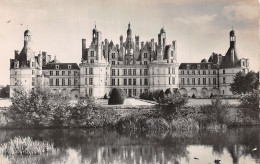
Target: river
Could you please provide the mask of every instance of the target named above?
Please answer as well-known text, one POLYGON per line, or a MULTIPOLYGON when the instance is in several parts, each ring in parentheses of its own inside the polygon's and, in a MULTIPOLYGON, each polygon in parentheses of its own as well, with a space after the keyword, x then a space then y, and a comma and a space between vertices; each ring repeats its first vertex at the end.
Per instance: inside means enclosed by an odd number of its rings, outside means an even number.
POLYGON ((219 159, 224 164, 260 164, 260 128, 240 128, 238 129, 230 129, 224 132, 196 131, 173 132, 169 131, 130 132, 125 132, 113 130, 101 129, 77 129, 69 130, 70 129, 61 130, 0 130, 0 144, 7 142, 11 138, 18 136, 29 136, 36 140, 45 140, 54 143, 54 146, 60 148, 60 154, 55 156, 28 156, 0 157, 0 163, 7 163, 7 162, 20 164, 25 163, 64 163, 68 164, 87 163, 135 163, 139 164, 154 163, 162 164, 166 163, 181 164, 214 164, 214 159, 219 159))

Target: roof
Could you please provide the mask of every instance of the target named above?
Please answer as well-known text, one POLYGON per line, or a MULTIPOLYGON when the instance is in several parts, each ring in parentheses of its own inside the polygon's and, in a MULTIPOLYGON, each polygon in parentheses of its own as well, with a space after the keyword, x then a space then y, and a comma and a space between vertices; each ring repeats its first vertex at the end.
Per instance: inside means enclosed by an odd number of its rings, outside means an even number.
POLYGON ((79 71, 79 67, 77 63, 46 63, 48 64, 44 67, 43 68, 44 70, 49 69, 55 69, 56 71, 56 65, 59 65, 59 69, 67 69, 68 71, 68 65, 71 65, 71 69, 78 69, 79 71))
POLYGON ((207 63, 181 63, 179 67, 179 69, 187 69, 187 65, 190 65, 189 69, 198 69, 198 65, 200 65, 200 69, 209 69, 208 65, 209 66, 210 64, 211 68, 212 69, 216 69, 217 67, 215 64, 206 62, 207 63))

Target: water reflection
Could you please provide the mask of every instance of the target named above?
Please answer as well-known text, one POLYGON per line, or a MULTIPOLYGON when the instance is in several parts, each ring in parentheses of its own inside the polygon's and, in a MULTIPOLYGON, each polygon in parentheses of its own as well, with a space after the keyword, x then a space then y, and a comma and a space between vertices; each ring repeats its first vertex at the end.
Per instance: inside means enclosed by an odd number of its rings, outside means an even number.
MULTIPOLYGON (((255 128, 249 129, 233 129, 226 132, 190 131, 181 132, 161 131, 139 132, 121 132, 113 130, 95 129, 89 129, 85 130, 81 129, 73 130, 0 130, 0 143, 3 143, 16 136, 28 136, 38 140, 46 140, 50 142, 54 142, 55 147, 60 147, 61 153, 57 156, 37 156, 9 157, 8 160, 12 163, 71 163, 75 164, 80 163, 145 163, 158 163, 191 164, 201 163, 202 164, 214 163, 214 159, 221 159, 222 163, 227 163, 240 164, 238 163, 254 164, 259 163, 260 155, 260 129, 255 128), (252 150, 257 147, 256 151, 252 150), (200 159, 193 159, 195 157, 200 159)), ((0 157, 0 164, 5 159, 0 157)))

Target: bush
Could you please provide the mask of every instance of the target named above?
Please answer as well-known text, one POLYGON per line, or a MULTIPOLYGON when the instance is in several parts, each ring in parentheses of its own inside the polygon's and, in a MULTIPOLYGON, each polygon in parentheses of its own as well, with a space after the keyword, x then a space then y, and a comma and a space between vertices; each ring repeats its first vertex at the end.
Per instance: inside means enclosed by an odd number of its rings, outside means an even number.
POLYGON ((16 137, 12 139, 7 143, 0 145, 0 153, 6 155, 41 155, 46 154, 57 155, 59 151, 59 149, 54 148, 54 144, 43 141, 33 141, 32 138, 28 137, 24 138, 18 137, 16 137))
POLYGON ((241 110, 244 116, 249 116, 253 118, 257 118, 259 115, 259 90, 253 90, 253 92, 243 95, 240 99, 240 105, 242 108, 241 110))
POLYGON ((22 87, 16 88, 14 91, 14 96, 11 98, 12 104, 6 112, 6 116, 12 120, 13 120, 12 124, 16 127, 26 128, 29 127, 35 127, 58 126, 62 126, 66 125, 67 119, 67 108, 69 105, 69 101, 70 99, 68 95, 59 93, 52 93, 49 88, 42 86, 36 86, 34 89, 28 92, 22 87))
POLYGON ((125 99, 124 91, 121 89, 117 88, 113 88, 111 92, 110 93, 110 97, 108 101, 109 106, 110 105, 123 104, 125 99))

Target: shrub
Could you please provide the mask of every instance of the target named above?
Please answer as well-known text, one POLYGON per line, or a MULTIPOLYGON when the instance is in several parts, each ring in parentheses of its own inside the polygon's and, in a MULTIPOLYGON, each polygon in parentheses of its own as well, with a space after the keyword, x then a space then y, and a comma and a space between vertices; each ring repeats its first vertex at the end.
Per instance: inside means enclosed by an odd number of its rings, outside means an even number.
POLYGON ((69 105, 69 101, 70 99, 68 95, 59 93, 54 93, 50 92, 49 88, 42 86, 36 86, 34 89, 28 92, 22 87, 16 88, 14 91, 14 96, 11 98, 12 104, 7 111, 5 115, 12 120, 14 121, 11 123, 17 127, 25 128, 30 127, 36 127, 57 126, 62 126, 66 125, 67 121, 67 117, 69 113, 67 113, 67 108, 69 105))
POLYGON ((28 137, 24 138, 18 137, 16 137, 12 139, 7 143, 3 143, 5 144, 0 145, 0 153, 6 155, 38 155, 49 154, 54 155, 58 154, 59 150, 59 149, 54 148, 54 144, 53 143, 49 143, 45 141, 33 141, 32 138, 28 137))
POLYGON ((165 91, 165 95, 168 95, 172 93, 170 88, 167 88, 165 91))
POLYGON ((108 99, 107 94, 105 94, 103 99, 108 99))
POLYGON ((257 118, 259 115, 259 90, 253 90, 253 92, 243 95, 240 99, 240 106, 242 107, 241 110, 241 111, 245 117, 248 116, 253 118, 257 118))
POLYGON ((179 93, 174 93, 176 94, 169 94, 166 98, 165 96, 162 103, 161 101, 161 104, 165 104, 167 105, 163 108, 166 113, 167 114, 171 114, 175 113, 177 109, 179 109, 185 105, 186 105, 188 101, 188 97, 183 96, 179 93))
POLYGON ((125 99, 124 91, 121 89, 117 88, 113 88, 111 92, 110 93, 110 97, 108 101, 109 106, 110 105, 123 104, 125 99))

